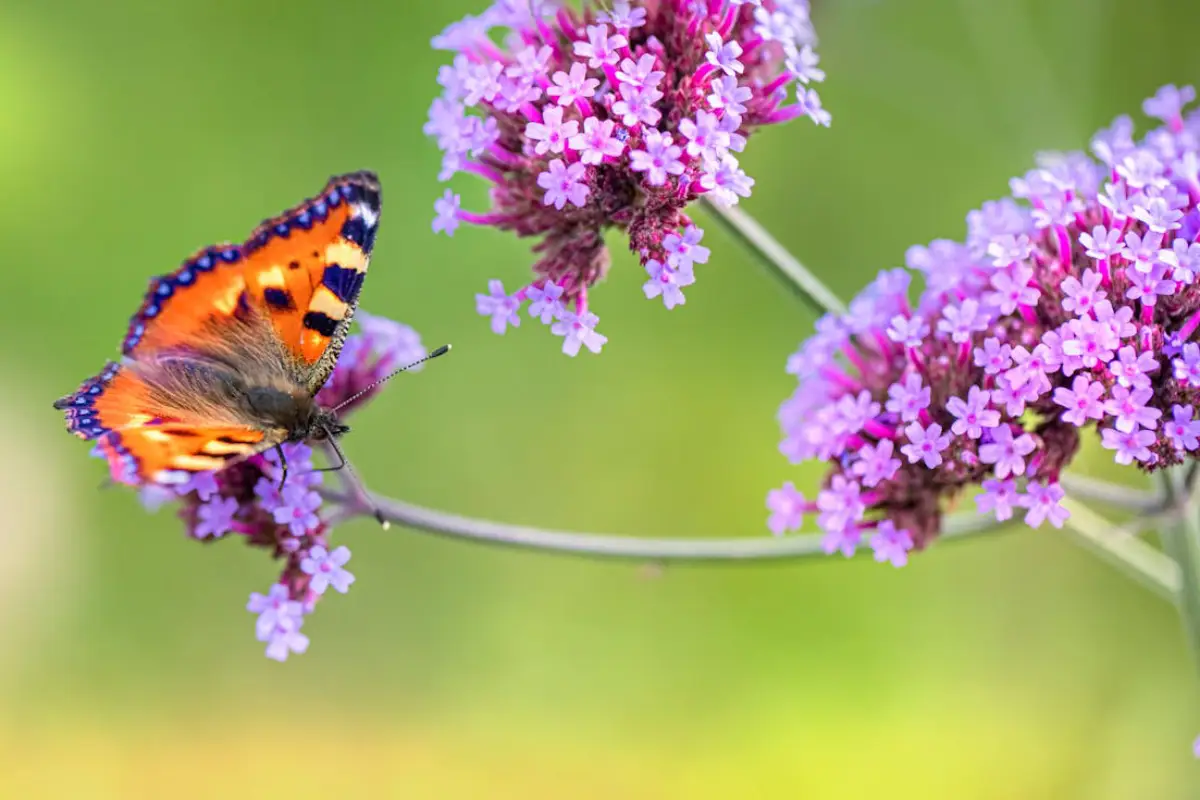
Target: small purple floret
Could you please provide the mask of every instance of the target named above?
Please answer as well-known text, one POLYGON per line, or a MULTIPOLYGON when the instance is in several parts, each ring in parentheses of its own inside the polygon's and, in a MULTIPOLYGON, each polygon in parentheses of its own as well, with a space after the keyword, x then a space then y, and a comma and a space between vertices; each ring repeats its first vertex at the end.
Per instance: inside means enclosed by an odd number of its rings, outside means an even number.
POLYGON ((241 506, 236 498, 216 496, 198 506, 196 512, 197 521, 193 529, 193 536, 201 539, 221 537, 232 530, 234 523, 234 518, 241 506))
POLYGON ((890 520, 882 520, 870 540, 870 545, 874 553, 875 560, 881 562, 889 562, 895 567, 901 567, 906 565, 908 560, 908 553, 913 547, 913 540, 908 531, 896 528, 895 524, 890 520))
POLYGON ((320 525, 320 519, 317 512, 321 505, 322 500, 319 494, 301 485, 289 484, 284 486, 280 494, 281 503, 272 510, 274 520, 278 525, 287 526, 293 537, 301 537, 320 525))
POLYGON ((776 535, 781 535, 786 532, 798 530, 802 524, 804 516, 809 507, 803 495, 797 491, 793 483, 788 481, 779 489, 770 490, 767 497, 767 508, 772 512, 768 521, 768 528, 776 535))
POLYGON ((310 590, 319 595, 323 594, 331 586, 340 593, 346 593, 355 579, 354 575, 344 568, 350 557, 350 550, 343 545, 330 552, 320 545, 313 547, 300 562, 300 569, 311 578, 309 585, 310 590))

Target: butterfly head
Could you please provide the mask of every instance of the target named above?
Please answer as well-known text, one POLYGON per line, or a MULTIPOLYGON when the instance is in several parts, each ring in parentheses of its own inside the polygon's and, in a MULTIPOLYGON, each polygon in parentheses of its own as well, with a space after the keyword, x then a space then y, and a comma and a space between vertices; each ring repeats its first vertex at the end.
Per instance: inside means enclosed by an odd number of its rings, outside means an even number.
POLYGON ((264 427, 286 431, 286 439, 293 442, 318 441, 339 437, 349 431, 349 427, 339 420, 335 412, 321 407, 312 397, 307 394, 270 386, 251 387, 246 391, 245 400, 248 409, 264 427))
POLYGON ((313 420, 308 433, 301 438, 316 441, 320 441, 332 438, 338 438, 350 431, 350 426, 339 421, 334 412, 318 408, 317 413, 313 420))

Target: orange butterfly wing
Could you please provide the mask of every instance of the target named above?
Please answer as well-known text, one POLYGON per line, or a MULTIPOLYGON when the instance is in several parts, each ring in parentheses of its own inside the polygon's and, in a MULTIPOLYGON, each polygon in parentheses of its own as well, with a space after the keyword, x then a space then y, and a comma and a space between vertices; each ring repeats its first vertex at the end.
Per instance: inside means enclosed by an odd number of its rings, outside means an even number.
POLYGON ((112 362, 99 375, 85 383, 78 392, 57 402, 55 406, 65 410, 69 430, 82 438, 97 440, 94 453, 107 459, 113 481, 136 485, 145 482, 167 483, 178 480, 177 474, 219 469, 270 447, 279 442, 263 431, 237 424, 211 425, 201 416, 187 415, 190 419, 176 419, 177 410, 164 408, 152 395, 146 382, 134 371, 112 362))
POLYGON ((141 306, 132 318, 121 349, 124 356, 134 356, 186 345, 199 334, 209 322, 231 317, 237 312, 239 304, 246 302, 241 247, 229 244, 201 249, 173 272, 152 280, 141 306))
MULTIPOLYGON (((297 381, 313 395, 321 388, 333 368, 355 308, 375 238, 380 208, 379 184, 373 173, 361 172, 331 179, 321 194, 261 224, 243 245, 223 245, 201 249, 172 273, 153 280, 139 310, 132 319, 121 349, 126 361, 147 358, 163 351, 187 352, 189 345, 216 335, 250 308, 269 319, 274 333, 295 363, 297 381)), ((172 480, 175 473, 217 469, 277 444, 278 437, 222 419, 176 418, 177 410, 161 408, 143 378, 120 363, 110 362, 101 373, 83 383, 79 390, 54 404, 65 411, 68 430, 84 439, 98 439, 96 452, 108 460, 114 480, 126 483, 172 480)))
POLYGON ((108 460, 112 480, 136 486, 145 482, 166 483, 181 483, 190 473, 218 470, 272 446, 278 442, 266 442, 263 432, 240 426, 227 428, 203 427, 181 423, 165 423, 130 427, 101 435, 94 451, 108 460))

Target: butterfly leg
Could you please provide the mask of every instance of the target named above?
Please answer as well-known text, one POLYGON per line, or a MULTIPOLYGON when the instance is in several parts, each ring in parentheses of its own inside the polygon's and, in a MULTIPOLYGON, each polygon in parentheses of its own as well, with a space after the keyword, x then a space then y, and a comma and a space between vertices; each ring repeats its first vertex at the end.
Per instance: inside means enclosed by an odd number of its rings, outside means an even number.
POLYGON ((281 445, 277 444, 274 449, 278 457, 281 469, 281 473, 279 485, 279 490, 282 491, 288 474, 288 465, 286 457, 281 445))
POLYGON ((340 463, 334 466, 330 466, 318 468, 314 468, 312 472, 323 472, 327 471, 334 472, 338 472, 347 467, 347 461, 340 448, 335 444, 333 439, 329 438, 328 440, 332 446, 333 453, 337 455, 340 463))

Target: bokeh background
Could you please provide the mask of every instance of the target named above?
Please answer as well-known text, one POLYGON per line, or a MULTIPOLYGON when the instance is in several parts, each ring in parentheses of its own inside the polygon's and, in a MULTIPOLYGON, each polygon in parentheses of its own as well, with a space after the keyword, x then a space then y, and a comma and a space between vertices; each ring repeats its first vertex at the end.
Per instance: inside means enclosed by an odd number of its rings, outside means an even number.
MULTIPOLYGON (((354 549, 355 588, 324 603, 308 624, 312 650, 282 665, 264 659, 244 602, 273 581, 274 564, 232 541, 206 548, 186 540, 169 512, 148 516, 129 492, 96 490, 103 473, 49 405, 110 358, 147 281, 208 241, 242 237, 256 221, 319 189, 329 174, 368 166, 382 174, 387 204, 363 308, 414 324, 431 344, 453 341, 455 355, 395 384, 358 418, 346 448, 373 487, 424 504, 516 523, 661 536, 765 536, 764 492, 788 478, 812 487, 818 471, 792 469, 776 451, 775 408, 792 387, 783 362, 812 326, 812 316, 706 219, 713 258, 673 313, 641 297, 641 273, 618 245, 610 280, 593 294, 610 342, 601 357, 564 358, 547 330, 529 322, 501 339, 474 312, 473 294, 495 275, 514 285, 528 272, 527 244, 488 230, 463 228, 452 240, 430 234, 438 155, 420 131, 439 62, 427 40, 448 22, 481 6, 473 0, 430 3, 6 0, 0 4, 0 233, 3 246, 0 369, 0 797, 1009 798, 1058 800, 1196 797, 1200 774, 1189 747, 1200 725, 1195 675, 1172 609, 1047 529, 934 548, 903 569, 837 558, 790 564, 647 568, 488 548, 357 522, 338 533, 354 549)), ((1036 150, 1075 148, 1164 83, 1200 80, 1200 5, 1169 1, 816 0, 832 130, 799 121, 754 138, 743 162, 759 182, 746 206, 846 297, 915 243, 964 234, 963 216, 1028 168, 1036 150)), ((484 206, 484 184, 462 175, 453 182, 468 208, 484 206)))

